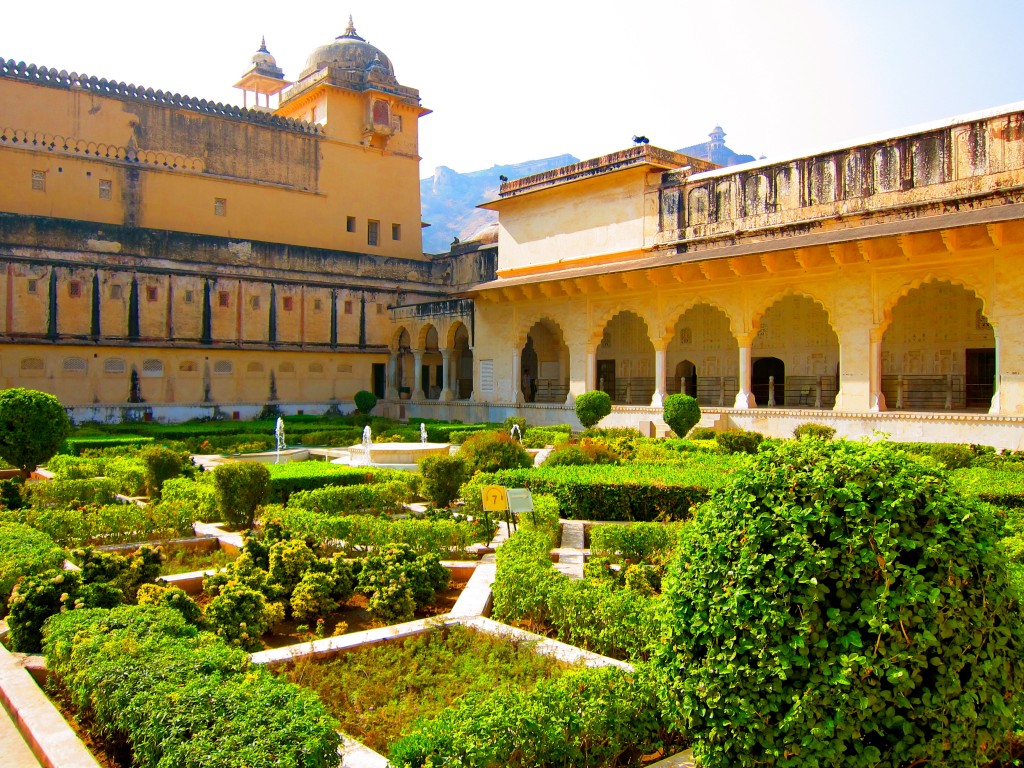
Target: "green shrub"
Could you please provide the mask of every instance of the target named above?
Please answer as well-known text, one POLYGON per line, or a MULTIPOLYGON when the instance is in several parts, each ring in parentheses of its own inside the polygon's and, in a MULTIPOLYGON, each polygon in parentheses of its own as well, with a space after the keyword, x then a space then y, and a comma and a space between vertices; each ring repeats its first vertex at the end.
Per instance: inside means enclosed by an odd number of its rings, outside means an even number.
POLYGON ((115 483, 118 493, 131 497, 136 497, 144 495, 146 491, 146 468, 143 462, 134 458, 116 458, 106 460, 103 466, 104 476, 111 480, 115 483))
POLYGON ((472 472, 489 472, 520 467, 530 467, 533 463, 531 457, 519 442, 503 432, 492 431, 472 436, 463 442, 457 456, 466 462, 472 472))
POLYGON ((414 610, 433 603, 435 592, 447 588, 450 577, 448 570, 441 565, 437 556, 433 554, 417 555, 411 548, 397 543, 374 553, 366 558, 358 575, 357 587, 359 591, 369 596, 367 610, 377 618, 389 624, 413 620, 414 610))
POLYGON ((509 416, 502 422, 502 431, 503 431, 511 435, 511 432, 514 426, 518 426, 518 435, 525 435, 527 431, 527 421, 525 417, 509 416))
POLYGON ((70 555, 72 561, 80 567, 83 584, 108 584, 119 593, 119 598, 115 604, 135 602, 138 590, 142 584, 152 582, 160 573, 163 557, 161 549, 143 545, 133 554, 126 556, 110 552, 104 552, 88 547, 71 550, 70 555))
MULTIPOLYGON (((306 461, 267 466, 271 476, 271 501, 284 503, 288 501, 292 493, 331 486, 344 486, 371 483, 393 478, 394 471, 331 464, 326 462, 306 461)), ((410 475, 410 482, 416 482, 410 475)))
POLYGON ((764 440, 764 436, 758 432, 740 430, 736 431, 717 432, 714 439, 725 453, 737 453, 756 454, 760 445, 764 440))
POLYGON ((593 427, 605 417, 611 413, 612 405, 610 395, 600 390, 595 390, 578 395, 575 402, 575 412, 581 424, 586 428, 593 427))
POLYGON ((429 456, 419 462, 420 471, 423 477, 423 486, 425 495, 438 507, 449 507, 458 497, 460 488, 469 478, 471 474, 470 468, 467 462, 459 456, 429 456))
POLYGON ((10 510, 18 510, 26 506, 22 492, 24 483, 24 479, 19 476, 18 477, 7 479, 0 479, 0 507, 10 510))
POLYGON ((246 650, 258 650, 262 648, 260 637, 268 631, 272 626, 283 618, 283 610, 269 604, 263 594, 257 590, 239 583, 229 583, 223 587, 206 608, 204 615, 205 622, 216 635, 229 644, 237 645, 246 650))
POLYGON ((663 405, 663 419, 675 433, 681 438, 686 436, 700 421, 701 413, 697 400, 690 396, 682 394, 672 394, 665 398, 663 405))
POLYGON ((76 455, 56 454, 47 463, 46 468, 54 473, 54 478, 63 480, 74 479, 89 479, 103 475, 106 462, 106 458, 89 458, 76 455))
POLYGON ((764 765, 902 766, 930 764, 974 766, 994 757, 1014 721, 1014 701, 1024 685, 1024 631, 997 539, 999 528, 992 516, 951 489, 942 472, 885 443, 873 444, 800 440, 767 446, 697 517, 695 535, 686 538, 666 580, 661 638, 655 660, 670 719, 695 740, 695 758, 706 768, 764 765))
POLYGON ((836 429, 830 426, 813 423, 805 423, 797 426, 793 432, 795 438, 800 439, 804 437, 808 437, 825 440, 832 440, 836 433, 836 429))
POLYGON ((257 508, 269 500, 270 492, 270 473, 265 465, 257 463, 239 462, 217 466, 213 472, 217 504, 221 519, 236 527, 251 528, 257 508))
POLYGON ((714 428, 708 427, 694 427, 691 431, 689 435, 690 440, 714 440, 718 432, 714 428))
POLYGON ((544 463, 545 467, 564 466, 580 466, 598 464, 618 464, 621 456, 608 446, 605 442, 588 438, 583 438, 577 443, 563 443, 553 450, 544 463))
POLYGON ((108 741, 129 747, 131 764, 140 768, 276 767, 333 768, 339 763, 337 725, 313 694, 275 677, 266 669, 248 666, 246 654, 192 628, 176 611, 154 606, 133 606, 109 610, 78 610, 53 618, 47 626, 46 649, 47 667, 79 714, 79 718, 108 741))
POLYGON ((28 478, 36 467, 43 464, 60 450, 71 429, 70 421, 63 407, 57 398, 47 393, 23 388, 10 388, 0 392, 0 458, 20 470, 23 477, 28 478))
POLYGON ((16 583, 9 602, 8 622, 10 647, 14 651, 37 654, 41 649, 43 624, 50 616, 75 607, 75 601, 82 584, 81 576, 77 572, 50 569, 20 580, 16 583))
POLYGON ((369 414, 375 407, 377 403, 377 397, 370 391, 362 390, 355 393, 353 400, 356 407, 361 414, 369 414))
POLYGON ((19 523, 0 523, 0 613, 4 610, 14 585, 20 577, 30 577, 42 572, 60 568, 65 558, 63 550, 45 533, 19 523))
POLYGON ((543 448, 547 446, 557 446, 570 440, 571 436, 571 432, 568 425, 560 425, 553 427, 531 427, 524 433, 523 444, 525 448, 543 448))
POLYGON ((178 477, 183 474, 189 461, 187 456, 164 447, 151 447, 140 452, 139 456, 145 467, 145 482, 147 494, 154 499, 160 499, 163 485, 167 480, 178 477))
POLYGON ((95 478, 93 479, 65 480, 55 480, 25 483, 24 491, 27 501, 34 507, 38 509, 46 507, 75 507, 90 504, 109 504, 113 502, 118 492, 118 484, 110 478, 95 478))
POLYGON ((142 508, 134 504, 118 504, 44 507, 24 510, 24 522, 44 532, 63 546, 79 546, 89 544, 114 544, 191 535, 193 518, 191 509, 181 504, 166 501, 142 508))
POLYGON ((216 498, 216 491, 213 481, 214 473, 203 473, 195 479, 176 477, 165 480, 161 489, 161 500, 167 504, 179 504, 189 510, 188 516, 194 521, 213 522, 220 520, 216 498))
POLYGON ((390 480, 385 482, 346 486, 328 486, 306 491, 298 491, 289 496, 287 507, 305 509, 324 514, 333 515, 374 513, 378 514, 399 510, 401 502, 411 497, 408 483, 396 480, 390 480))
POLYGON ((517 522, 521 530, 538 530, 548 534, 550 547, 555 548, 561 545, 561 531, 558 501, 554 496, 547 494, 531 494, 534 507, 533 512, 520 514, 517 522))
POLYGON ((67 437, 62 446, 62 452, 74 456, 81 456, 84 452, 111 449, 118 449, 118 454, 123 455, 125 449, 135 449, 154 443, 154 437, 132 436, 123 437, 109 436, 77 436, 67 437))
POLYGON ((322 617, 338 608, 338 601, 334 598, 335 588, 334 580, 329 574, 313 571, 307 571, 291 593, 290 605, 294 618, 305 621, 322 617))
POLYGON ((141 606, 148 605, 160 606, 176 610, 190 624, 200 624, 202 617, 202 611, 198 604, 193 600, 181 589, 175 586, 170 586, 150 583, 140 585, 137 594, 137 604, 141 606))
POLYGON ((920 456, 927 456, 933 459, 946 468, 951 470, 967 468, 973 466, 980 460, 984 464, 984 460, 994 456, 994 449, 988 446, 948 443, 899 443, 900 447, 913 454, 920 456))
POLYGON ((269 547, 268 558, 268 567, 269 583, 278 596, 287 599, 308 570, 318 563, 318 558, 304 540, 295 538, 275 542, 269 547))

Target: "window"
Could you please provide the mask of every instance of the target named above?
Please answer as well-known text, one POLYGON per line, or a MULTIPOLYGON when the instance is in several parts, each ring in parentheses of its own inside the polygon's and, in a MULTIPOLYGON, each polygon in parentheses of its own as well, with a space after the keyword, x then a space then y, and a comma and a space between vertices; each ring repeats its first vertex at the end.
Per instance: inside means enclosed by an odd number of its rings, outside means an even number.
POLYGON ((226 216, 227 202, 226 198, 214 198, 214 216, 226 216))
POLYGON ((123 358, 109 358, 104 361, 104 366, 103 370, 104 374, 117 375, 123 375, 126 370, 126 364, 123 358))
POLYGON ((99 180, 99 198, 102 200, 112 200, 112 180, 99 180))
POLYGON ((377 303, 376 306, 377 315, 384 314, 385 310, 385 305, 382 303, 377 303))
POLYGON ((324 370, 322 363, 310 363, 308 369, 310 374, 322 374, 324 370))
POLYGON ((401 238, 401 224, 393 223, 391 227, 393 241, 399 241, 401 238))
POLYGON ((313 311, 322 311, 322 300, 318 298, 313 300, 313 311))
POLYGON ((46 171, 41 171, 33 170, 31 178, 31 187, 33 191, 41 191, 45 192, 46 188, 46 171))
POLYGON ((158 286, 146 286, 146 299, 150 302, 154 302, 158 300, 158 286))
POLYGON ((278 373, 285 375, 294 375, 295 371, 294 364, 289 362, 284 362, 279 365, 278 373))
POLYGON ((194 301, 194 294, 192 290, 185 290, 184 295, 184 303, 188 304, 192 304, 194 301))
POLYGON ((80 281, 76 280, 73 280, 68 283, 68 291, 70 298, 76 298, 81 297, 82 293, 82 286, 80 281))
POLYGON ((379 236, 380 222, 375 220, 368 220, 367 239, 367 244, 371 246, 378 246, 379 236))
POLYGON ((260 310, 260 296, 253 296, 250 300, 250 305, 252 310, 260 310))
POLYGON ((316 105, 312 106, 310 111, 309 122, 316 122, 317 116, 318 111, 316 105))
POLYGON ((403 126, 402 119, 402 115, 392 115, 392 126, 393 132, 398 133, 402 132, 403 126))
POLYGON ((214 363, 213 372, 216 375, 231 375, 233 371, 233 367, 231 362, 221 360, 214 363))
POLYGON ((282 304, 284 311, 289 311, 289 312, 293 310, 293 297, 289 296, 285 296, 282 300, 282 304))
POLYGON ((20 366, 22 372, 42 372, 44 369, 44 364, 42 358, 31 357, 29 358, 22 358, 20 366))
POLYGON ((346 300, 344 303, 344 314, 351 315, 353 311, 353 302, 350 300, 346 300))
POLYGON ((356 217, 352 216, 348 216, 346 219, 346 232, 353 233, 357 231, 357 226, 356 217))
POLYGON ((68 357, 63 360, 62 368, 65 373, 75 375, 84 375, 87 371, 87 362, 84 358, 78 357, 68 357))
POLYGON ((143 361, 142 370, 142 377, 162 377, 164 374, 164 366, 162 361, 158 359, 147 359, 143 361))
POLYGON ((29 279, 27 282, 27 292, 30 294, 36 294, 38 291, 38 279, 29 279))
POLYGON ((114 300, 118 300, 122 299, 123 295, 123 286, 120 284, 110 284, 110 290, 109 294, 110 298, 114 300))
POLYGON ((195 361, 185 361, 180 363, 178 369, 180 373, 193 373, 197 371, 197 367, 195 361))
POLYGON ((249 362, 246 370, 247 374, 262 374, 264 371, 264 367, 262 363, 256 362, 249 362))
POLYGON ((228 291, 218 291, 218 305, 225 308, 230 306, 230 295, 228 291))
POLYGON ((337 373, 352 373, 352 365, 348 364, 338 364, 337 369, 337 373))

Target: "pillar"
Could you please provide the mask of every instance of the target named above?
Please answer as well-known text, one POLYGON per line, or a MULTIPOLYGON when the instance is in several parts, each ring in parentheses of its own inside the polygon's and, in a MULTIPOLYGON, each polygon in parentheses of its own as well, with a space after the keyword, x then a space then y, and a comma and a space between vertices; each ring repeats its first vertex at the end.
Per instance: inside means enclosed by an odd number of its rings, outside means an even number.
POLYGON ((651 403, 651 407, 661 408, 663 405, 665 394, 667 390, 666 374, 667 352, 667 348, 655 348, 655 372, 654 391, 651 403))
POLYGON ((869 410, 873 412, 882 412, 887 410, 884 394, 882 390, 882 367, 881 363, 882 353, 882 340, 881 335, 873 333, 870 341, 869 352, 869 372, 870 382, 869 387, 870 395, 869 410))
POLYGON ((568 348, 562 345, 559 351, 559 376, 558 385, 566 387, 567 393, 566 404, 572 404, 572 396, 570 390, 570 364, 568 348))
POLYGON ((395 400, 399 399, 398 367, 398 357, 400 353, 396 350, 390 350, 387 366, 386 385, 386 399, 391 400, 395 400))
POLYGON ((751 389, 752 357, 752 336, 738 338, 739 367, 738 376, 738 390, 733 407, 739 409, 753 408, 756 404, 751 389))
POLYGON ((993 385, 994 391, 989 410, 989 414, 999 414, 1001 407, 1000 387, 1001 371, 1001 366, 1000 337, 999 328, 996 324, 992 324, 993 329, 995 353, 995 375, 993 385))
POLYGON ((596 350, 588 350, 586 357, 586 362, 587 366, 586 371, 586 391, 593 391, 596 387, 596 350))
POLYGON ((424 353, 424 349, 413 349, 414 361, 413 384, 411 400, 423 400, 426 396, 422 388, 422 369, 424 353))
POLYGON ((512 353, 512 401, 517 404, 523 403, 525 399, 522 390, 521 352, 518 346, 514 346, 512 353))
POLYGON ((451 361, 453 350, 449 349, 440 350, 442 358, 442 377, 443 387, 441 391, 439 399, 442 401, 450 401, 454 399, 454 394, 451 387, 451 361))

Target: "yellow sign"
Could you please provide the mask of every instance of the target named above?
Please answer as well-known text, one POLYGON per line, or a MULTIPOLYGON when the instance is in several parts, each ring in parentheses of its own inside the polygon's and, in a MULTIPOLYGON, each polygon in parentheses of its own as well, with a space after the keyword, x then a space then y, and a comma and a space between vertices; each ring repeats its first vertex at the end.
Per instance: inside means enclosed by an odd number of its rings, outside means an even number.
POLYGON ((506 511, 508 507, 505 488, 501 486, 484 486, 482 489, 482 502, 484 511, 495 512, 506 511))

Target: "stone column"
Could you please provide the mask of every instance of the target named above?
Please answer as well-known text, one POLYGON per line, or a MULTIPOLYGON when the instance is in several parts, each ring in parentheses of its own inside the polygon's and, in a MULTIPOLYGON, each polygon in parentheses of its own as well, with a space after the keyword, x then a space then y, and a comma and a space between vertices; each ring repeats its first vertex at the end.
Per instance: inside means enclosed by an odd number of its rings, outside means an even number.
POLYGON ((661 408, 663 405, 665 394, 667 390, 666 374, 667 352, 667 348, 655 348, 655 374, 654 391, 651 403, 651 407, 661 408))
POLYGON ((586 357, 586 375, 585 379, 586 383, 586 391, 593 391, 596 387, 596 350, 588 350, 586 357))
POLYGON ((869 350, 869 371, 870 381, 869 388, 870 394, 869 411, 876 412, 882 412, 887 410, 884 394, 882 390, 882 366, 881 362, 882 340, 880 335, 872 333, 869 350))
POLYGON ((565 402, 570 405, 573 401, 570 389, 570 364, 568 348, 563 346, 559 351, 559 378, 557 383, 559 386, 564 385, 567 390, 567 397, 565 402))
POLYGON ((993 324, 993 329, 995 353, 995 364, 994 391, 989 410, 989 414, 999 414, 1001 410, 1000 382, 1001 376, 1001 349, 999 327, 993 324))
POLYGON ((454 399, 454 394, 451 388, 451 361, 453 350, 449 349, 441 349, 442 361, 442 376, 443 386, 439 399, 442 401, 450 401, 454 399))
POLYGON ((398 365, 398 358, 401 353, 395 350, 390 350, 387 366, 386 383, 386 399, 391 400, 395 400, 399 399, 398 365))
POLYGON ((738 376, 738 390, 733 407, 739 409, 753 408, 756 404, 751 389, 752 357, 752 336, 738 338, 739 367, 738 376))
POLYGON ((414 361, 413 384, 411 396, 411 400, 423 400, 426 396, 422 388, 422 369, 424 353, 424 349, 413 349, 414 361))
POLYGON ((513 396, 512 401, 517 404, 522 404, 525 400, 522 389, 521 353, 517 346, 512 353, 512 392, 513 396))

